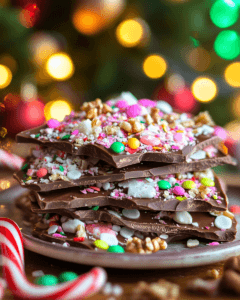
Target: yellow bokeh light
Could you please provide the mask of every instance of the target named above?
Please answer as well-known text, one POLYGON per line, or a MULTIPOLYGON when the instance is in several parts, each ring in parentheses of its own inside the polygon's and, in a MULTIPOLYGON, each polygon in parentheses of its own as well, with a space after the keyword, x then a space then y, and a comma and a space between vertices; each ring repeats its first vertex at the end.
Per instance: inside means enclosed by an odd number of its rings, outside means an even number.
POLYGON ((136 19, 128 19, 130 20, 126 20, 119 24, 116 31, 116 36, 118 41, 122 46, 127 47, 134 47, 138 45, 141 41, 143 39, 144 31, 142 24, 136 19))
POLYGON ((227 83, 231 86, 236 87, 240 87, 240 62, 235 62, 227 66, 226 70, 225 68, 224 76, 227 83))
POLYGON ((52 55, 48 60, 46 65, 46 69, 49 75, 55 79, 58 80, 66 80, 70 78, 73 75, 74 71, 74 66, 72 61, 70 57, 65 53, 59 53, 52 55))
POLYGON ((80 32, 84 34, 89 35, 94 34, 100 31, 104 25, 103 18, 98 14, 94 11, 89 9, 85 9, 81 8, 81 9, 76 10, 74 14, 73 15, 72 21, 75 28, 80 32))
POLYGON ((56 99, 58 100, 51 101, 46 104, 44 110, 45 119, 48 121, 50 118, 56 119, 59 121, 63 121, 63 120, 65 116, 70 114, 72 109, 70 105, 67 100, 61 99, 56 99))
POLYGON ((214 99, 214 98, 217 94, 217 86, 215 82, 209 78, 205 77, 198 77, 193 83, 191 89, 194 96, 198 101, 203 102, 208 102, 214 99))
POLYGON ((235 96, 233 100, 234 101, 231 101, 232 105, 232 109, 231 107, 232 113, 233 115, 239 118, 240 116, 240 94, 239 94, 235 96))
POLYGON ((12 73, 10 69, 8 67, 4 65, 0 65, 0 89, 2 89, 6 87, 11 83, 12 77, 12 73))
POLYGON ((150 55, 144 60, 143 65, 143 69, 145 74, 149 77, 153 79, 156 79, 162 77, 165 73, 167 69, 167 64, 164 58, 158 55, 150 55))
MULTIPOLYGON (((10 181, 6 180, 2 180, 1 182, 0 180, 0 189, 3 190, 10 188, 11 184, 10 181)), ((2 209, 2 204, 1 207, 2 209)))
POLYGON ((238 141, 240 138, 240 124, 239 120, 235 120, 233 121, 232 121, 226 125, 225 124, 225 128, 228 132, 228 136, 234 140, 234 141, 238 141))

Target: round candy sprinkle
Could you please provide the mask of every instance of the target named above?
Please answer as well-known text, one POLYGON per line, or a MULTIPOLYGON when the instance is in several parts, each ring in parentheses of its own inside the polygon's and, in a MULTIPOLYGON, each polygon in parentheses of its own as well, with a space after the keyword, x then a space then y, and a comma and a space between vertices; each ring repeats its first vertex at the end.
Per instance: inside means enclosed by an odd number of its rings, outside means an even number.
POLYGON ((170 189, 171 188, 171 184, 167 181, 165 180, 161 180, 157 182, 158 185, 160 189, 167 190, 165 189, 170 189))
POLYGON ((35 283, 39 285, 48 286, 52 286, 57 284, 58 282, 58 280, 56 276, 52 275, 46 275, 39 277, 35 279, 35 283))
POLYGON ((107 251, 107 252, 114 253, 125 253, 125 252, 124 248, 119 245, 114 245, 116 246, 110 246, 107 251))
POLYGON ((100 249, 107 250, 109 248, 108 244, 104 241, 100 240, 95 240, 94 243, 95 246, 100 249))
POLYGON ((125 150, 125 146, 120 142, 114 142, 111 146, 110 148, 113 152, 118 153, 120 153, 124 151, 125 150))
POLYGON ((230 229, 232 226, 232 220, 228 217, 222 215, 217 217, 216 218, 214 222, 215 226, 220 229, 230 229))
POLYGON ((77 278, 79 276, 74 272, 64 272, 60 274, 58 278, 59 283, 60 282, 64 282, 71 281, 77 278))
POLYGON ((183 188, 180 186, 174 186, 173 191, 174 194, 179 196, 183 196, 185 192, 184 188, 183 188))
POLYGON ((148 99, 140 99, 138 102, 139 104, 145 107, 155 107, 156 106, 156 102, 148 99))
POLYGON ((49 235, 52 234, 56 233, 58 229, 58 225, 51 225, 53 226, 49 227, 48 232, 49 235))
POLYGON ((55 128, 59 126, 60 126, 60 122, 58 120, 54 119, 49 119, 51 120, 48 120, 47 124, 49 128, 55 128))
POLYGON ((100 240, 105 242, 109 245, 107 246, 111 246, 118 245, 118 240, 115 235, 114 235, 107 233, 102 233, 100 236, 100 240))
POLYGON ((142 110, 140 105, 136 104, 135 104, 128 106, 126 109, 126 113, 129 119, 130 118, 134 118, 140 115, 141 114, 141 110, 142 110))
POLYGON ((188 198, 185 197, 177 196, 176 199, 180 201, 182 201, 188 198))
POLYGON ((196 186, 195 182, 191 180, 187 180, 183 182, 182 187, 185 189, 194 189, 196 186))
POLYGON ((173 217, 174 221, 180 224, 192 224, 192 217, 190 213, 185 211, 178 211, 180 212, 175 212, 174 216, 173 217))
POLYGON ((123 216, 125 216, 127 218, 132 219, 136 219, 140 217, 140 213, 139 210, 135 209, 123 209, 122 212, 123 216))
POLYGON ((174 134, 174 140, 178 142, 181 142, 182 140, 182 134, 181 133, 178 133, 174 134))
POLYGON ((128 102, 125 100, 120 100, 116 103, 116 107, 120 108, 118 109, 123 109, 127 107, 128 107, 128 102))
POLYGON ((36 174, 38 178, 41 178, 45 176, 45 174, 46 176, 48 172, 46 168, 40 168, 37 172, 36 174))
POLYGON ((128 141, 128 146, 132 149, 137 149, 140 145, 140 143, 138 139, 136 138, 130 138, 128 141))
POLYGON ((134 230, 126 227, 122 227, 120 231, 120 235, 125 238, 127 239, 133 236, 134 232, 134 230))
POLYGON ((73 170, 71 171, 70 171, 67 173, 67 177, 72 180, 75 180, 80 178, 81 176, 81 172, 77 170, 73 170))
POLYGON ((212 187, 216 185, 215 184, 213 180, 209 178, 206 177, 201 179, 201 184, 208 187, 212 187))
POLYGON ((160 143, 160 139, 155 137, 149 136, 143 136, 142 138, 141 136, 140 142, 146 145, 155 146, 159 145, 160 143))

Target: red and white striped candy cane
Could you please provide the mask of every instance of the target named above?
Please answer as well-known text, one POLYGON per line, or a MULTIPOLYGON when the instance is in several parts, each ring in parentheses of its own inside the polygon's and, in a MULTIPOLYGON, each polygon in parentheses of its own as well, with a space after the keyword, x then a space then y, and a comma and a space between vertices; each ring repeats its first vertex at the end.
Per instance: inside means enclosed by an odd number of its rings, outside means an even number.
POLYGON ((18 170, 20 169, 22 165, 25 160, 22 158, 14 154, 8 153, 8 152, 1 149, 0 150, 0 166, 4 166, 14 170, 18 170))
POLYGON ((15 296, 26 299, 36 299, 69 300, 84 299, 87 297, 92 295, 100 290, 106 282, 106 273, 104 269, 100 268, 93 268, 90 272, 80 276, 76 279, 72 281, 64 283, 61 283, 55 286, 41 286, 30 283, 27 279, 24 270, 24 253, 21 233, 16 223, 10 219, 6 218, 0 218, 0 240, 2 252, 3 266, 3 271, 8 287, 15 296))

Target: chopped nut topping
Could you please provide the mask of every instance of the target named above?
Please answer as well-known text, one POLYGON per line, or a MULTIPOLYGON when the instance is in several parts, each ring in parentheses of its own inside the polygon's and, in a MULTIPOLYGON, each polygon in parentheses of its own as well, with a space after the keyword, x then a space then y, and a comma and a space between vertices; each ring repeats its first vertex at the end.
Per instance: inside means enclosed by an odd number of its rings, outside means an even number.
POLYGON ((143 131, 145 128, 144 124, 140 123, 137 119, 132 118, 128 120, 128 122, 125 121, 120 123, 120 128, 124 130, 129 133, 137 133, 143 131))
POLYGON ((216 269, 211 269, 213 270, 208 270, 207 273, 207 277, 213 279, 217 279, 218 278, 220 274, 219 273, 216 269))
POLYGON ((77 226, 77 230, 76 233, 77 237, 84 237, 85 239, 86 235, 86 231, 84 226, 80 224, 77 226))
POLYGON ((108 135, 116 135, 118 132, 120 128, 117 126, 109 125, 105 127, 104 130, 108 135))
POLYGON ((153 239, 146 237, 144 241, 136 237, 128 239, 126 247, 126 250, 127 252, 144 254, 148 254, 156 252, 160 250, 165 250, 167 247, 167 245, 166 241, 163 240, 158 237, 153 239))
POLYGON ((196 117, 195 115, 194 119, 196 126, 201 126, 205 124, 205 125, 214 126, 215 124, 210 115, 207 111, 203 112, 200 112, 196 117))
MULTIPOLYGON (((96 99, 95 101, 89 102, 84 102, 84 103, 81 108, 81 110, 86 111, 86 117, 89 119, 93 119, 95 118, 99 115, 103 113, 104 114, 108 114, 106 113, 112 112, 112 108, 106 104, 103 104, 101 100, 102 99, 96 99)), ((99 126, 98 124, 97 126, 99 126)))

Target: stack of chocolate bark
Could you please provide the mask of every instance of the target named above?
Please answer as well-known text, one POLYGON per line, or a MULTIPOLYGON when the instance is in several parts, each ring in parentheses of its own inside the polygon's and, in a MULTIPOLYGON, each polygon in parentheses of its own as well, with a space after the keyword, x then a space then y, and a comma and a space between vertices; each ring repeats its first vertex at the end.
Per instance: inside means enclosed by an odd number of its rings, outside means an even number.
POLYGON ((84 104, 79 112, 73 112, 61 122, 51 119, 44 126, 17 134, 17 142, 39 144, 20 171, 14 175, 21 185, 30 189, 29 197, 32 213, 38 213, 39 219, 33 231, 34 235, 49 241, 93 249, 97 248, 111 252, 153 253, 167 248, 167 243, 178 240, 197 239, 189 246, 198 244, 198 240, 223 242, 234 240, 236 232, 236 221, 228 209, 228 200, 220 181, 210 168, 218 165, 234 163, 222 141, 216 134, 215 125, 208 113, 203 112, 196 116, 174 112, 169 104, 163 101, 153 101, 146 99, 137 100, 131 93, 123 93, 118 97, 103 104, 100 99, 84 104))

